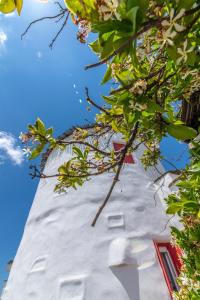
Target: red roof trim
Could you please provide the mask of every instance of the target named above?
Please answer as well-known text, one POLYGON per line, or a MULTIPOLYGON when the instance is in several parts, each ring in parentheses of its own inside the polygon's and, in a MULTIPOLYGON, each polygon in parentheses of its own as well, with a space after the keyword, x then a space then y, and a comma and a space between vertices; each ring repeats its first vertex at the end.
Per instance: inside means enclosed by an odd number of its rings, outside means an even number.
MULTIPOLYGON (((113 146, 115 151, 117 152, 121 150, 125 147, 125 144, 116 142, 113 142, 113 146)), ((134 164, 135 162, 133 158, 133 155, 132 154, 128 154, 125 156, 124 163, 134 164)))

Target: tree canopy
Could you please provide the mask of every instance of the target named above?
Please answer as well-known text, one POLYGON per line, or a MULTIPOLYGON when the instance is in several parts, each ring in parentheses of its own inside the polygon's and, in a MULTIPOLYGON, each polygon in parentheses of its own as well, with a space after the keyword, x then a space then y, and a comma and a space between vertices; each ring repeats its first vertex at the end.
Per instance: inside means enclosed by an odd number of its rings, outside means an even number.
MULTIPOLYGON (((146 147, 141 160, 145 168, 156 165, 157 161, 162 158, 159 147, 161 140, 168 135, 180 140, 190 143, 191 160, 190 165, 183 170, 176 170, 178 176, 174 182, 179 188, 179 192, 168 197, 168 214, 178 214, 183 225, 182 231, 172 227, 172 234, 174 242, 182 249, 183 268, 179 279, 180 291, 174 295, 174 299, 189 300, 200 300, 200 152, 199 135, 200 101, 199 45, 200 37, 200 3, 196 0, 160 0, 156 1, 138 0, 65 0, 65 9, 60 3, 61 13, 66 16, 65 26, 69 16, 77 26, 77 39, 82 43, 86 43, 90 32, 95 33, 96 39, 89 46, 99 59, 96 63, 86 66, 85 70, 105 64, 107 69, 101 83, 105 84, 110 81, 112 85, 109 95, 103 96, 105 106, 99 106, 94 100, 90 98, 88 88, 86 88, 86 97, 89 103, 99 109, 93 129, 86 129, 76 128, 71 140, 53 137, 53 128, 46 128, 41 120, 37 119, 35 124, 28 126, 28 132, 21 135, 22 142, 29 144, 27 150, 32 160, 42 153, 49 147, 50 151, 56 148, 63 150, 72 144, 74 157, 59 167, 57 174, 47 175, 36 167, 32 167, 32 176, 44 178, 55 176, 59 180, 54 190, 61 192, 71 187, 76 188, 90 178, 112 170, 116 173, 107 196, 96 215, 92 225, 94 226, 107 202, 119 178, 125 155, 130 151, 136 150, 142 142, 146 147), (124 148, 119 151, 102 150, 99 141, 106 133, 111 135, 116 132, 121 133, 125 142, 124 148), (80 145, 86 146, 82 151, 80 145), (89 142, 87 137, 92 137, 89 142)), ((22 0, 0 0, 0 11, 7 13, 16 9, 20 15, 22 4, 22 0)))

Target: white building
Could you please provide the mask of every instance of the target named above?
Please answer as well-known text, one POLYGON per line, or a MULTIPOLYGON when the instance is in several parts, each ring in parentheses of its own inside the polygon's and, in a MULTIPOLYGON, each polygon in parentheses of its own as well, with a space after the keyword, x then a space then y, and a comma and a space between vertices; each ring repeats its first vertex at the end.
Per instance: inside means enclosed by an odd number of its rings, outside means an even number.
MULTIPOLYGON (((177 289, 176 278, 179 267, 175 251, 170 244, 169 216, 165 215, 165 205, 163 198, 169 190, 166 184, 172 179, 169 175, 164 181, 161 188, 153 181, 164 171, 161 165, 157 166, 157 171, 152 168, 146 173, 139 160, 143 147, 128 157, 120 177, 108 204, 101 215, 95 227, 91 227, 91 222, 108 191, 112 181, 114 173, 104 174, 92 179, 76 190, 71 189, 65 194, 56 195, 53 191, 57 179, 41 179, 35 197, 25 228, 23 237, 13 264, 7 285, 4 291, 2 300, 167 300, 171 299, 170 291, 177 289)), ((45 174, 53 174, 61 163, 67 160, 72 155, 70 149, 61 154, 55 151, 49 155, 45 168, 45 174)), ((122 142, 119 138, 113 137, 110 146, 119 147, 122 142)))

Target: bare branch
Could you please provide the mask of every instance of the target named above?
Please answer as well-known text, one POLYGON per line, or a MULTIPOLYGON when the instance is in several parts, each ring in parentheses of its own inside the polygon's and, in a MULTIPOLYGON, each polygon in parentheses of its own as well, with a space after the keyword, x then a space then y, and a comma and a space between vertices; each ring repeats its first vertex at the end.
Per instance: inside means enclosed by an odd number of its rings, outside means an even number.
MULTIPOLYGON (((67 23, 70 13, 68 10, 68 12, 64 22, 63 23, 60 29, 52 40, 52 41, 49 45, 50 49, 52 49, 55 42, 63 30, 67 23)), ((60 22, 60 19, 59 20, 60 22)))
POLYGON ((176 174, 180 175, 182 171, 182 170, 177 169, 175 170, 170 170, 165 172, 158 177, 154 182, 155 183, 156 183, 168 174, 173 173, 171 174, 176 174))
POLYGON ((172 162, 165 158, 162 158, 162 160, 166 162, 174 168, 174 169, 179 171, 179 170, 172 162))
POLYGON ((67 9, 65 8, 57 1, 53 3, 58 6, 61 11, 67 9))
POLYGON ((102 107, 95 103, 89 96, 89 92, 88 87, 85 87, 86 97, 87 101, 92 105, 101 111, 107 114, 108 115, 110 115, 109 112, 102 107))
POLYGON ((67 11, 68 13, 68 9, 63 9, 65 10, 62 10, 59 14, 52 16, 43 17, 35 20, 31 22, 24 32, 24 33, 21 34, 21 39, 23 39, 23 38, 27 33, 33 25, 41 21, 48 20, 56 19, 62 17, 60 16, 64 16, 67 11))
POLYGON ((164 232, 167 228, 167 227, 170 222, 175 216, 173 214, 167 221, 164 227, 163 228, 159 233, 160 234, 164 232))
POLYGON ((119 179, 119 177, 123 164, 127 152, 132 145, 136 137, 138 129, 139 123, 140 122, 137 122, 132 132, 131 136, 129 140, 121 152, 121 157, 119 162, 118 165, 117 171, 114 177, 112 184, 106 197, 103 203, 100 207, 95 217, 92 222, 91 226, 94 227, 99 217, 107 203, 112 193, 115 186, 119 179))
POLYGON ((47 174, 41 173, 34 165, 34 169, 35 168, 33 173, 31 173, 29 174, 33 177, 31 178, 54 178, 62 176, 62 177, 71 178, 86 178, 100 175, 104 173, 109 171, 114 168, 119 164, 119 163, 118 159, 115 163, 111 164, 106 168, 101 168, 103 169, 97 172, 91 173, 86 173, 77 175, 63 174, 58 173, 50 175, 45 175, 47 174), (35 171, 36 170, 38 171, 35 171))
POLYGON ((100 153, 105 156, 109 156, 111 155, 110 152, 107 152, 100 149, 89 143, 85 141, 76 141, 74 140, 70 141, 66 141, 60 140, 56 143, 66 145, 72 145, 77 144, 84 145, 100 153))
POLYGON ((178 176, 173 180, 172 180, 168 186, 170 188, 178 181, 181 179, 182 175, 182 173, 178 176))

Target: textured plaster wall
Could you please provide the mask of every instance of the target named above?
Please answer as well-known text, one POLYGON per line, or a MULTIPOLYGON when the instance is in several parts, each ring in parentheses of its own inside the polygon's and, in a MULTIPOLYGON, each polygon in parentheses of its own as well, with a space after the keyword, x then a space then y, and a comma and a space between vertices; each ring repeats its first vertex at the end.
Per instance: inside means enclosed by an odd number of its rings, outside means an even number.
MULTIPOLYGON (((100 217, 95 229, 90 226, 92 220, 99 206, 104 199, 112 181, 113 174, 105 174, 92 179, 76 191, 71 189, 67 194, 56 195, 53 190, 57 179, 45 180, 41 178, 25 228, 23 237, 16 256, 2 300, 150 300, 169 300, 170 296, 156 254, 153 241, 169 241, 169 230, 166 226, 168 219, 164 211, 164 206, 161 200, 163 196, 157 192, 159 186, 152 184, 158 174, 152 169, 146 174, 138 160, 143 149, 139 149, 134 155, 135 165, 125 165, 119 181, 107 206, 100 217)), ((64 153, 60 155, 53 153, 47 163, 45 172, 51 174, 55 171, 58 165, 69 157, 71 153, 64 153)), ((164 194, 168 192, 165 186, 164 194)), ((159 166, 160 172, 163 167, 159 166)))

